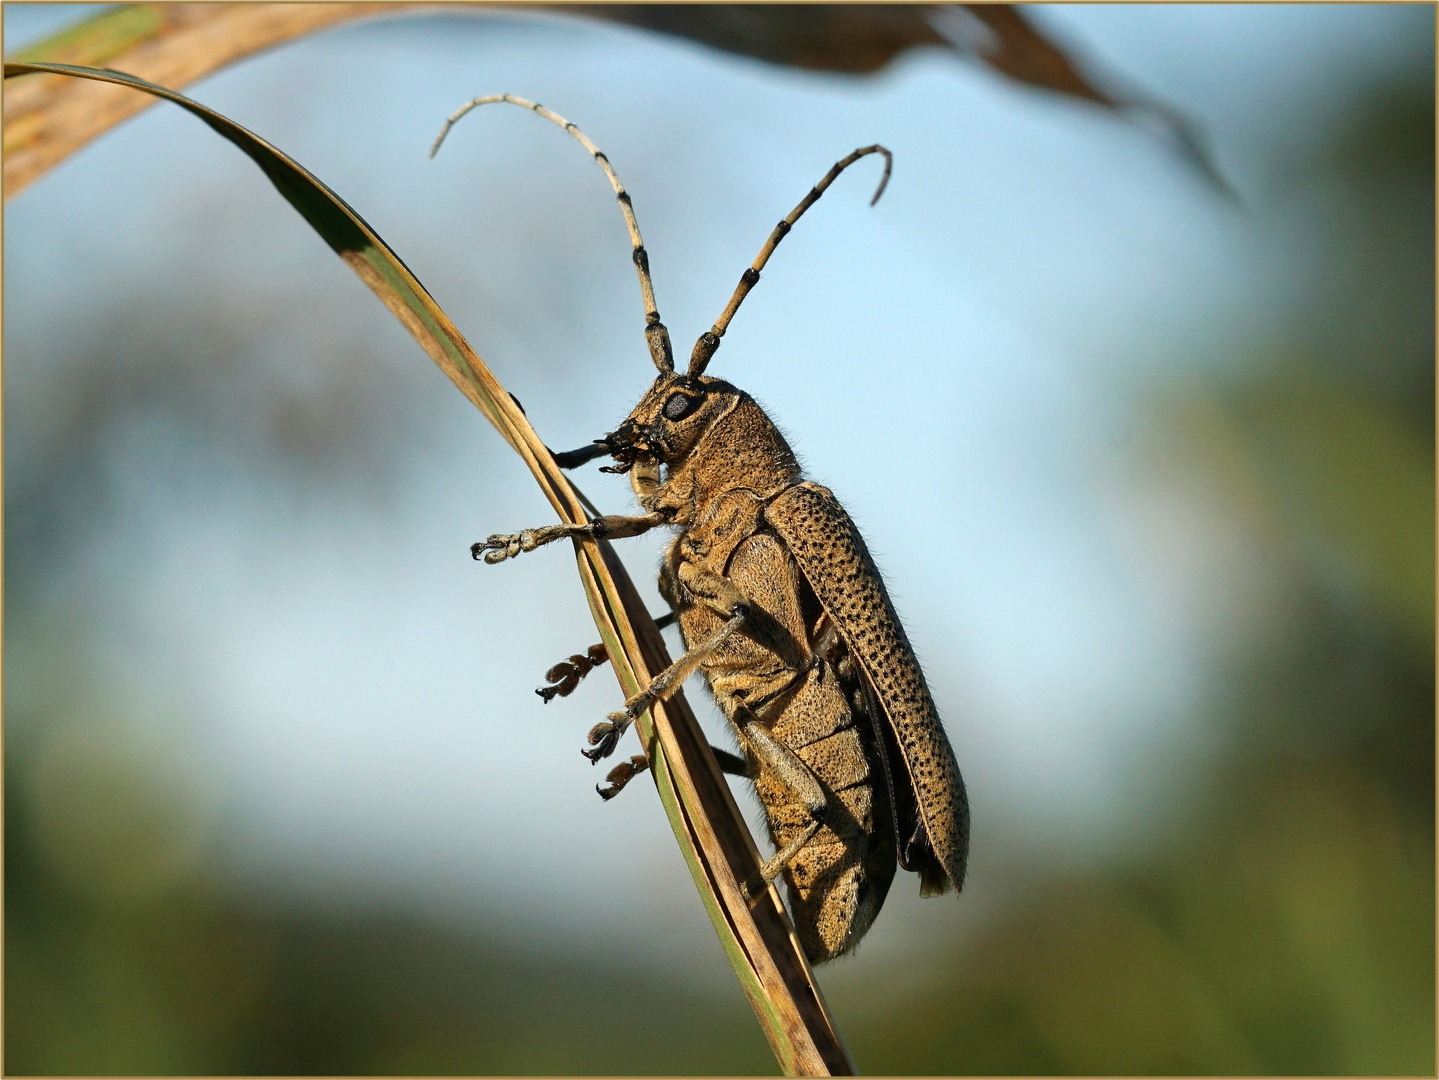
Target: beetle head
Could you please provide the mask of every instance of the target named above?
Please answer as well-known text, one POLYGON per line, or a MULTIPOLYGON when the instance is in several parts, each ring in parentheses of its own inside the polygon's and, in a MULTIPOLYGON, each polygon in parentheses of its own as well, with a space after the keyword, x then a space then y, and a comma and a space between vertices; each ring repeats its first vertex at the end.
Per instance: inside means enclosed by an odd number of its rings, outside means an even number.
POLYGON ((626 473, 640 460, 652 460, 658 464, 673 465, 688 456, 715 422, 732 411, 743 397, 742 392, 724 380, 703 376, 682 375, 671 371, 661 373, 635 408, 619 427, 604 440, 617 463, 604 471, 626 473))

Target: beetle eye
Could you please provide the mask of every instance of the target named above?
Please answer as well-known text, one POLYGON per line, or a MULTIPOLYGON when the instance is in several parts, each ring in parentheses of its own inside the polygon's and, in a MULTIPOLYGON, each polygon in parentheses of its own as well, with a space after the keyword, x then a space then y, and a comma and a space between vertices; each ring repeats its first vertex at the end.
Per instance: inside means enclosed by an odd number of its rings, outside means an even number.
POLYGON ((669 396, 663 406, 662 411, 665 417, 672 421, 680 421, 692 413, 702 399, 698 396, 691 396, 681 392, 676 392, 669 396))

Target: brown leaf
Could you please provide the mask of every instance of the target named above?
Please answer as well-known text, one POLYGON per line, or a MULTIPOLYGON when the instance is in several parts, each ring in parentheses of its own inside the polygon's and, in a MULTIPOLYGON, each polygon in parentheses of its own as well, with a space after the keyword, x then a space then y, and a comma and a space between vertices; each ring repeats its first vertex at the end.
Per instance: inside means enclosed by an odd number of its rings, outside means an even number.
POLYGON ((1073 58, 1039 32, 1020 8, 1013 5, 976 3, 936 9, 931 17, 957 48, 970 48, 984 63, 1013 80, 1061 94, 1083 99, 1119 112, 1169 142, 1178 155, 1207 179, 1219 192, 1234 200, 1238 196, 1217 169, 1201 129, 1176 109, 1134 89, 1123 89, 1116 77, 1086 75, 1073 58))
MULTIPOLYGON (((332 24, 398 6, 392 3, 194 3, 126 5, 106 12, 17 55, 17 61, 111 66, 161 86, 182 87, 245 56, 332 24)), ((44 73, 7 84, 4 100, 3 181, 7 200, 41 174, 113 126, 154 103, 154 99, 116 86, 44 73)))
MULTIPOLYGON (((1227 193, 1196 128, 1183 115, 1137 93, 1121 94, 1084 70, 1066 51, 1047 39, 1019 9, 1010 5, 760 4, 724 5, 575 4, 562 7, 515 3, 626 24, 782 66, 850 74, 875 73, 911 47, 931 45, 974 56, 1009 79, 1125 112, 1160 129, 1193 165, 1227 193)), ((12 59, 111 66, 175 89, 253 53, 337 23, 413 5, 338 2, 334 3, 133 4, 114 8, 24 52, 12 59)), ((9 88, 4 101, 4 183, 6 199, 99 134, 148 105, 147 99, 112 86, 34 75, 9 88)))
POLYGON ((902 51, 918 45, 950 46, 946 39, 929 22, 930 9, 924 5, 846 4, 680 4, 577 4, 565 10, 690 40, 724 51, 790 67, 845 73, 871 73, 884 67, 902 51))
POLYGON ((981 22, 991 35, 987 42, 980 38, 976 52, 986 64, 1012 79, 1061 93, 1083 98, 1109 106, 1116 104, 1109 96, 1090 83, 1063 52, 1039 33, 1019 9, 1011 5, 976 4, 962 4, 964 11, 981 22))

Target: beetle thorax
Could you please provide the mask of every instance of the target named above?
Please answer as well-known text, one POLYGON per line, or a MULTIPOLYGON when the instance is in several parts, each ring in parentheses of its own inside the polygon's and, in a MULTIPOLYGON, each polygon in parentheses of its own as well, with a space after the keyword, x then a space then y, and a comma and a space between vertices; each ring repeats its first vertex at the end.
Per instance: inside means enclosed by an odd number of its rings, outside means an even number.
POLYGON ((731 491, 742 488, 763 500, 800 481, 800 470, 793 452, 782 435, 757 403, 747 395, 738 392, 735 407, 716 420, 689 454, 667 464, 666 481, 692 488, 697 509, 731 491))

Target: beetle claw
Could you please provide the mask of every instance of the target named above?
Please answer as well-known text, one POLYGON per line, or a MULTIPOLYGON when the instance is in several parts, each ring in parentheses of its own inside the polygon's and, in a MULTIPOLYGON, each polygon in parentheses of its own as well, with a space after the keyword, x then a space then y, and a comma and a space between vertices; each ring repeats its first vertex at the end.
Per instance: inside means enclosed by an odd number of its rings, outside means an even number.
POLYGON ((527 529, 515 534, 493 534, 482 542, 477 542, 471 546, 472 559, 478 560, 482 558, 488 564, 496 564, 515 557, 523 551, 533 551, 539 544, 539 538, 535 530, 527 529))
POLYGON ((593 749, 582 749, 582 754, 592 762, 597 764, 600 759, 610 755, 617 744, 622 731, 607 720, 594 726, 588 734, 588 741, 593 749))
POLYGON ((477 542, 471 546, 472 559, 478 560, 482 559, 488 564, 494 565, 518 555, 520 551, 519 537, 505 534, 494 534, 482 542, 477 542))

